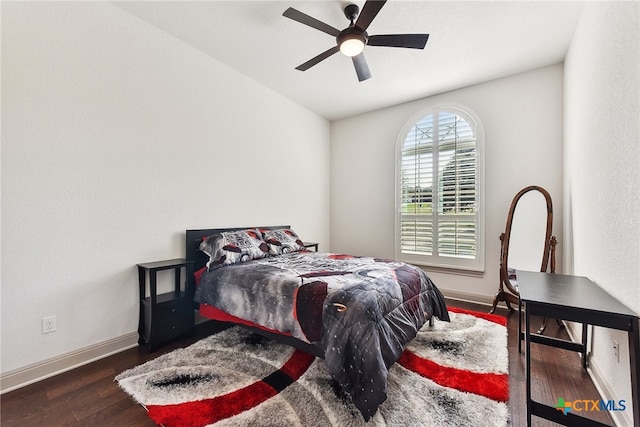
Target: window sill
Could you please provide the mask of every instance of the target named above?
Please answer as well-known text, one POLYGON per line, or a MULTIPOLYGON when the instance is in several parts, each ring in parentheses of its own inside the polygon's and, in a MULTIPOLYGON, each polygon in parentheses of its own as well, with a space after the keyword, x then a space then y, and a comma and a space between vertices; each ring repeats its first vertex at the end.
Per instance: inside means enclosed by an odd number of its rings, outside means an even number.
POLYGON ((426 272, 430 272, 463 276, 473 277, 480 278, 484 277, 484 271, 473 270, 469 269, 450 267, 433 266, 433 265, 414 263, 410 263, 417 266, 426 272))

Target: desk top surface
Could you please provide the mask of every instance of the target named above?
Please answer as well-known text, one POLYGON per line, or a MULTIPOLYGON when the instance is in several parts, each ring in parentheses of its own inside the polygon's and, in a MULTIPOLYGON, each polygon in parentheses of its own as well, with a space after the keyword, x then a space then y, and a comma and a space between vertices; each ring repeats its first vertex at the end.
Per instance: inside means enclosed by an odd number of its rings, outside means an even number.
POLYGON ((637 317, 635 313, 599 286, 586 277, 517 270, 516 274, 521 300, 545 304, 579 308, 637 317))

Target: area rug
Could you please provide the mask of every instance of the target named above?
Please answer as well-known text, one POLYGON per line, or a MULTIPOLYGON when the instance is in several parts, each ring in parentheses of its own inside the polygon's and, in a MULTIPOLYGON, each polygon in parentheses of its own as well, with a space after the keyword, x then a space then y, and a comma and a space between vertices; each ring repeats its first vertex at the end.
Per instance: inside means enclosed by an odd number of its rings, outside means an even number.
POLYGON ((264 338, 239 327, 233 327, 202 340, 186 348, 176 350, 120 374, 115 379, 121 388, 147 409, 149 417, 157 424, 165 427, 206 426, 425 426, 506 426, 508 422, 508 361, 506 319, 500 316, 450 308, 451 323, 436 320, 433 326, 425 325, 400 358, 389 370, 387 399, 368 423, 331 378, 322 360, 264 338))

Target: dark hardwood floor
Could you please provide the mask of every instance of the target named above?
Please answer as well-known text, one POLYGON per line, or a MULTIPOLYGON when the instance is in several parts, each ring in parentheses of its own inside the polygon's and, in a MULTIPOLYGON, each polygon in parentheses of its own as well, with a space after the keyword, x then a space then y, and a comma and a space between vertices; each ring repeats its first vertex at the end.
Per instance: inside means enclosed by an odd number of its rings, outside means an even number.
MULTIPOLYGON (((0 423, 3 427, 18 426, 93 426, 152 426, 156 425, 146 416, 145 410, 120 389, 113 379, 117 374, 178 347, 184 347, 211 333, 211 324, 198 325, 196 335, 167 345, 152 354, 141 348, 131 349, 79 368, 5 394, 0 397, 0 423)), ((582 368, 578 354, 567 351, 534 344, 532 348, 532 382, 534 398, 543 403, 554 405, 559 397, 569 400, 586 399, 600 399, 594 385, 582 368)), ((497 314, 507 315, 508 319, 510 394, 509 408, 511 426, 526 426, 524 355, 517 352, 517 314, 499 309, 497 314)), ((548 336, 566 337, 566 331, 551 320, 546 332, 548 336)), ((450 301, 450 305, 485 312, 489 310, 486 306, 450 301)), ((607 412, 593 412, 588 415, 601 422, 613 425, 613 421, 607 412)), ((551 426, 556 424, 534 417, 533 426, 551 426)), ((539 326, 539 319, 534 319, 533 325, 539 326)))

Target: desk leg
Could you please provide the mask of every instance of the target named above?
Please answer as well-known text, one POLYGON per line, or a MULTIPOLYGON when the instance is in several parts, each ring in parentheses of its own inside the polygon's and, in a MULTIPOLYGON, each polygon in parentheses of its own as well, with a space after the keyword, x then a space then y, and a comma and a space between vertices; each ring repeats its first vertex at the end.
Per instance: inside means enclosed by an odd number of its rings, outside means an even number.
POLYGON ((522 310, 523 304, 520 298, 520 296, 518 296, 518 353, 522 353, 522 347, 521 343, 522 339, 522 310))
POLYGON ((588 329, 589 325, 585 323, 582 323, 582 344, 583 348, 582 357, 582 365, 584 370, 587 370, 587 362, 588 362, 587 358, 588 348, 587 344, 588 336, 588 329))
MULTIPOLYGON (((526 399, 527 421, 527 426, 531 426, 531 419, 532 417, 531 412, 532 408, 531 385, 531 355, 531 336, 530 331, 531 327, 530 323, 530 312, 529 308, 526 304, 524 309, 525 321, 525 364, 526 386, 526 399)), ((520 341, 520 336, 518 338, 520 341)))
POLYGON ((628 333, 629 348, 630 368, 631 379, 633 414, 634 426, 640 426, 640 387, 638 375, 640 374, 640 335, 639 327, 640 321, 638 317, 633 317, 631 320, 631 327, 628 333))

